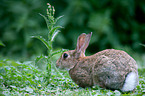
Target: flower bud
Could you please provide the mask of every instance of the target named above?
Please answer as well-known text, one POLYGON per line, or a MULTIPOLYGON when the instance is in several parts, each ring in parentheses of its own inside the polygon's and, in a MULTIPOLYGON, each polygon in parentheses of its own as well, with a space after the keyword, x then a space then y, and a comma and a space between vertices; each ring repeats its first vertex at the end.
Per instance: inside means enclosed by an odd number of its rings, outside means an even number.
POLYGON ((46 10, 48 15, 49 15, 49 13, 48 9, 46 10))
POLYGON ((53 14, 54 16, 55 12, 54 6, 52 6, 53 10, 53 14))
POLYGON ((51 6, 49 5, 51 4, 47 3, 48 6, 51 6))

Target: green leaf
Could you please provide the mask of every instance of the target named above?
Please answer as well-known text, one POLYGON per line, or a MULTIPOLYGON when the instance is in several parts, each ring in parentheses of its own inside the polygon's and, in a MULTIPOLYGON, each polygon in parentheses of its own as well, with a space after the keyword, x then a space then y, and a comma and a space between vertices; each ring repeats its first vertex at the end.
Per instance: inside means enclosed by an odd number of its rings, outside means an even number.
POLYGON ((37 56, 37 58, 35 60, 35 65, 38 61, 39 63, 39 59, 40 60, 45 57, 42 55, 41 56, 37 56))
POLYGON ((39 36, 32 36, 32 38, 36 38, 43 42, 47 48, 49 50, 53 48, 50 46, 52 44, 49 45, 45 39, 43 37, 39 36))
POLYGON ((64 16, 63 14, 62 16, 60 16, 55 19, 55 23, 64 16))
POLYGON ((5 45, 0 39, 0 46, 5 46, 5 45))
POLYGON ((16 88, 16 86, 10 85, 10 87, 15 88, 16 88))
POLYGON ((51 41, 53 41, 55 36, 61 31, 57 30, 60 28, 64 28, 61 26, 57 26, 53 28, 52 28, 49 33, 49 37, 51 38, 51 41))
POLYGON ((144 47, 145 47, 145 44, 139 44, 144 47))
POLYGON ((45 20, 47 25, 48 30, 49 28, 49 21, 46 16, 43 15, 39 13, 45 20))
POLYGON ((33 89, 29 87, 26 87, 26 91, 30 93, 33 93, 33 89))
POLYGON ((50 35, 55 34, 55 32, 60 28, 64 28, 61 26, 57 26, 53 28, 50 30, 50 35))
POLYGON ((0 62, 0 67, 7 65, 6 64, 2 62, 0 62))
POLYGON ((52 35, 51 40, 52 42, 54 39, 60 31, 59 30, 57 31, 52 35))

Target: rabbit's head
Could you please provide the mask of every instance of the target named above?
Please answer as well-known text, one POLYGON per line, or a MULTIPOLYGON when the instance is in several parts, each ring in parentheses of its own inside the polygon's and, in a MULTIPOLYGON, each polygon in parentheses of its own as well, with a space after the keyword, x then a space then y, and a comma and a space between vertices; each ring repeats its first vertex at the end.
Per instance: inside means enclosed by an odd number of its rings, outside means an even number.
POLYGON ((88 34, 83 33, 78 37, 76 49, 75 50, 71 50, 63 53, 59 59, 58 59, 56 63, 56 67, 63 69, 71 70, 69 69, 71 69, 76 65, 80 58, 86 57, 85 56, 85 51, 89 44, 90 39, 92 34, 92 32, 88 34))

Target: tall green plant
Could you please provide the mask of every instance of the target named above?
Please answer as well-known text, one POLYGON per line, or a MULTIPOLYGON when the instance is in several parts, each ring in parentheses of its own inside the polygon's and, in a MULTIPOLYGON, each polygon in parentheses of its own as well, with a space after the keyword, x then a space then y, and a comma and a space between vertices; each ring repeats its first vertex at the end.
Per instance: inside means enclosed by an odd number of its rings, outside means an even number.
MULTIPOLYGON (((55 38, 58 34, 60 31, 59 29, 63 27, 61 26, 57 26, 56 24, 59 19, 63 17, 61 16, 60 16, 56 18, 54 17, 55 13, 55 10, 53 6, 52 6, 48 3, 46 4, 48 5, 47 12, 47 16, 45 16, 41 14, 40 15, 45 19, 47 26, 48 30, 48 34, 47 38, 45 38, 41 36, 32 36, 32 38, 36 38, 43 42, 43 44, 47 47, 48 51, 48 56, 42 56, 42 55, 36 58, 36 62, 35 60, 36 63, 43 58, 47 59, 47 65, 46 69, 48 74, 46 77, 47 82, 48 80, 47 84, 50 83, 49 80, 51 76, 52 62, 52 57, 55 55, 64 51, 64 49, 59 50, 55 51, 54 52, 52 44, 55 38)), ((58 71, 57 68, 56 70, 58 71)))

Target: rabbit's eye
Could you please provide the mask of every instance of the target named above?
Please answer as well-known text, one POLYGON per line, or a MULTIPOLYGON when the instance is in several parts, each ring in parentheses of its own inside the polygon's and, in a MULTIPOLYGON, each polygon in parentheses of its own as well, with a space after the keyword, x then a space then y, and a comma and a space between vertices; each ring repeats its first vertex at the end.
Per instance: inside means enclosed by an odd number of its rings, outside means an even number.
POLYGON ((65 60, 68 56, 68 54, 66 53, 65 54, 64 52, 63 57, 65 60))

